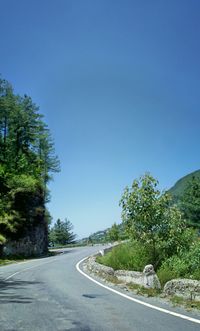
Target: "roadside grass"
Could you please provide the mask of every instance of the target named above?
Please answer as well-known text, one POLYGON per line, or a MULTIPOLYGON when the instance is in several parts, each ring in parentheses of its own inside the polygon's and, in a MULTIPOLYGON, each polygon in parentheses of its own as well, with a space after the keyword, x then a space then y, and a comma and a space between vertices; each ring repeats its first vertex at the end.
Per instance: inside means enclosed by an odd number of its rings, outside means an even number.
POLYGON ((157 274, 162 285, 163 285, 168 281, 172 279, 179 278, 186 278, 196 280, 200 280, 200 240, 195 240, 197 241, 193 242, 188 250, 181 251, 180 253, 172 256, 166 259, 163 262, 160 268, 158 269, 157 274))
POLYGON ((200 310, 200 301, 196 301, 191 299, 185 299, 181 297, 177 296, 173 296, 169 298, 173 305, 176 306, 182 306, 189 310, 193 309, 197 309, 200 310))
POLYGON ((11 259, 0 259, 0 266, 11 264, 17 262, 15 260, 11 259))
MULTIPOLYGON (((169 281, 173 279, 180 278, 186 278, 196 280, 200 280, 200 241, 197 240, 191 244, 189 250, 181 251, 179 254, 173 255, 164 259, 159 267, 156 271, 159 279, 161 283, 162 287, 169 281)), ((147 247, 143 245, 138 241, 134 240, 114 247, 111 251, 103 256, 98 256, 96 260, 99 263, 111 267, 115 270, 124 270, 143 271, 145 265, 152 264, 152 257, 147 247)))
POLYGON ((134 293, 147 297, 152 297, 159 296, 161 294, 161 290, 158 289, 148 288, 145 287, 137 284, 132 283, 128 283, 130 284, 127 284, 128 289, 132 290, 133 292, 134 290, 134 293))
POLYGON ((131 242, 125 243, 113 248, 111 252, 108 253, 103 256, 98 256, 96 260, 97 260, 98 263, 111 267, 115 270, 122 270, 120 269, 126 270, 143 271, 144 266, 150 263, 151 261, 151 257, 150 257, 147 249, 137 241, 135 241, 131 242))
POLYGON ((6 265, 19 262, 25 262, 26 260, 33 259, 33 257, 27 258, 23 256, 17 255, 11 255, 13 256, 9 256, 1 257, 0 260, 0 266, 6 265))
POLYGON ((172 269, 168 268, 164 268, 161 266, 162 267, 158 269, 157 274, 158 277, 160 281, 162 288, 164 288, 164 285, 169 281, 173 279, 174 279, 178 278, 178 274, 175 270, 171 268, 172 269))
POLYGON ((0 266, 2 266, 15 263, 22 262, 44 258, 45 258, 58 255, 61 253, 59 252, 53 252, 49 251, 47 254, 40 256, 32 256, 28 257, 17 255, 12 256, 8 257, 1 257, 0 260, 0 266))
MULTIPOLYGON (((179 255, 174 255, 164 261, 158 269, 157 272, 158 277, 161 283, 161 290, 147 288, 143 286, 132 283, 124 284, 125 287, 136 294, 148 297, 157 297, 164 298, 171 301, 173 305, 181 306, 189 310, 196 309, 200 310, 200 301, 196 301, 192 295, 190 299, 186 299, 178 296, 167 296, 162 292, 165 284, 170 280, 180 278, 186 278, 200 280, 200 242, 194 242, 188 251, 184 251, 179 255)), ((145 248, 141 246, 138 242, 132 241, 115 247, 112 251, 102 256, 98 256, 96 259, 97 262, 107 266, 111 267, 115 270, 127 270, 142 271, 145 265, 151 263, 150 257, 145 248)), ((109 280, 115 284, 118 284, 118 280, 114 279, 114 281, 111 276, 109 280)))
POLYGON ((62 252, 58 252, 57 249, 67 248, 80 247, 85 245, 75 244, 68 244, 70 245, 49 247, 49 249, 48 253, 40 256, 32 256, 26 257, 22 255, 15 255, 7 257, 1 257, 0 260, 0 266, 2 266, 19 262, 23 262, 35 259, 47 258, 48 257, 59 255, 62 252))
POLYGON ((109 275, 102 272, 103 273, 99 272, 98 271, 97 275, 104 279, 106 281, 110 283, 112 283, 116 285, 122 284, 121 283, 121 282, 117 277, 113 275, 109 275))

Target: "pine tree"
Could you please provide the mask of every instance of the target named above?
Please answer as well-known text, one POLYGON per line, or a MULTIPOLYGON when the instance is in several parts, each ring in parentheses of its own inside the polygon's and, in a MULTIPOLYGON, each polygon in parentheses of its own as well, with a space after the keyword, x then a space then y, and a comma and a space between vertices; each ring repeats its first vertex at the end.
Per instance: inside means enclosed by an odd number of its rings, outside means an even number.
POLYGON ((52 244, 64 245, 72 243, 76 242, 75 241, 76 235, 72 232, 73 228, 73 226, 71 222, 67 219, 66 218, 63 222, 59 219, 58 219, 52 228, 49 233, 49 242, 54 243, 52 244))
POLYGON ((55 154, 54 145, 51 135, 48 128, 39 112, 39 108, 35 105, 30 97, 26 95, 22 97, 14 94, 12 86, 6 80, 0 79, 0 244, 5 242, 8 238, 17 238, 25 232, 29 228, 37 224, 46 222, 45 203, 47 199, 47 185, 53 173, 59 171, 59 163, 58 158, 55 154))

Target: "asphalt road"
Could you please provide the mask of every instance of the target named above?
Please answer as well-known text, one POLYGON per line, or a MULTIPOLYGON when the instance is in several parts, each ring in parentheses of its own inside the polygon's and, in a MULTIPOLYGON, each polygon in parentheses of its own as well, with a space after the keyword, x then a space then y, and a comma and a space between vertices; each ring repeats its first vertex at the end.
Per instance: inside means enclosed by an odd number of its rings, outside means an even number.
MULTIPOLYGON (((31 331, 35 331, 39 330, 44 331, 68 330, 77 331, 127 331, 125 330, 171 331, 180 330, 189 331, 200 330, 200 324, 164 313, 129 300, 114 293, 105 288, 101 287, 85 277, 77 271, 76 266, 77 262, 99 249, 98 247, 91 247, 87 248, 80 248, 68 249, 61 255, 53 257, 0 267, 0 331, 16 331, 20 330, 31 331)), ((200 319, 199 314, 191 313, 186 312, 179 308, 172 308, 167 303, 163 303, 156 299, 140 298, 144 301, 191 317, 195 319, 200 319)), ((121 291, 134 299, 134 295, 121 291)))

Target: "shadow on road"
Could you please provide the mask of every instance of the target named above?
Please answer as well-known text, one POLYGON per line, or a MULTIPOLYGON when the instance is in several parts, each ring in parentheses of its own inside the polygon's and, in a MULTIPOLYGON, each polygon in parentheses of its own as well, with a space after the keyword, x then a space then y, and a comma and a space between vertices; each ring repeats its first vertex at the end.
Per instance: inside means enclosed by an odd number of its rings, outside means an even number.
POLYGON ((8 281, 2 280, 0 278, 0 304, 19 303, 25 304, 30 303, 33 301, 33 298, 24 296, 25 295, 19 294, 25 290, 27 286, 38 284, 40 283, 38 282, 25 281, 17 280, 6 280, 8 281))
POLYGON ((72 249, 66 248, 62 248, 64 249, 50 249, 49 251, 52 257, 53 256, 65 254, 77 252, 77 249, 71 248, 72 249))

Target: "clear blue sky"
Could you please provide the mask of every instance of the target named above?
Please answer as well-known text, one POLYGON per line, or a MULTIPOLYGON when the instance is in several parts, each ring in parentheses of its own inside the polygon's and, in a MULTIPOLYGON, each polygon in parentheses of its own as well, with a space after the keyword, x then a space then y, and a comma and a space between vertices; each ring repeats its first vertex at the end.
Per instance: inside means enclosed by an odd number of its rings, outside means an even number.
POLYGON ((16 93, 29 94, 40 107, 40 112, 44 114, 55 141, 56 151, 61 161, 62 172, 57 174, 50 186, 52 198, 49 208, 54 219, 68 217, 74 225, 74 231, 81 237, 110 226, 115 222, 120 223, 120 210, 118 203, 124 188, 146 171, 150 171, 159 181, 162 189, 171 187, 180 177, 200 168, 200 11, 200 0, 194 0, 45 0, 0 0, 0 29, 1 33, 0 70, 2 76, 13 84, 16 93))

